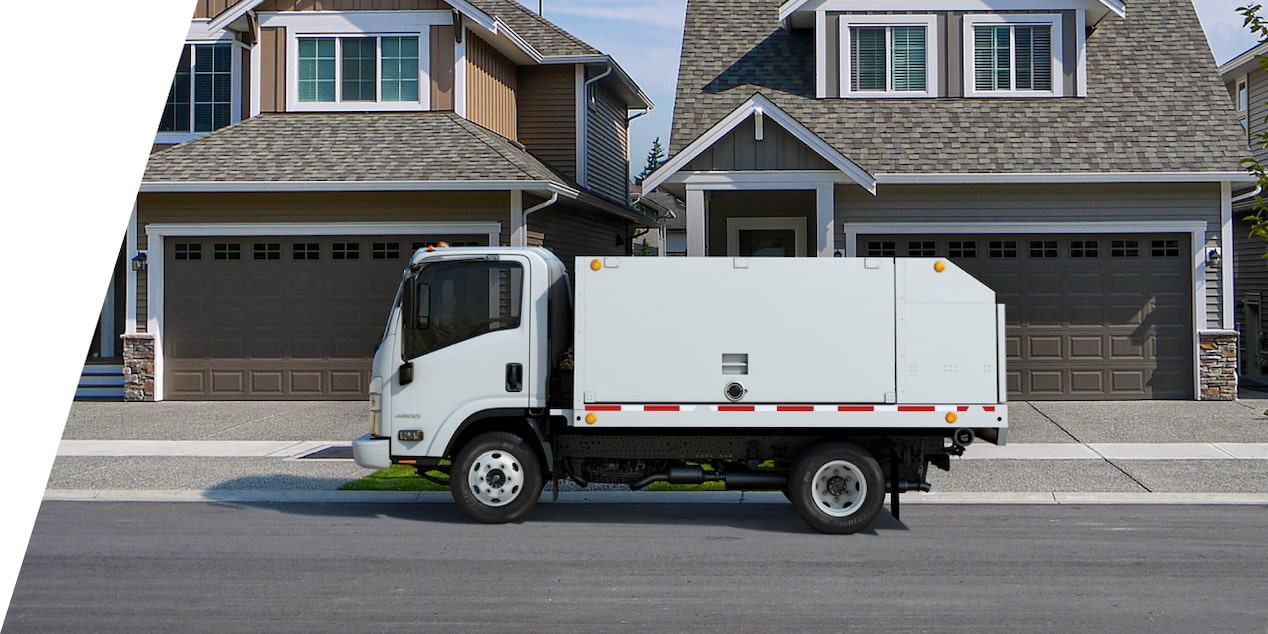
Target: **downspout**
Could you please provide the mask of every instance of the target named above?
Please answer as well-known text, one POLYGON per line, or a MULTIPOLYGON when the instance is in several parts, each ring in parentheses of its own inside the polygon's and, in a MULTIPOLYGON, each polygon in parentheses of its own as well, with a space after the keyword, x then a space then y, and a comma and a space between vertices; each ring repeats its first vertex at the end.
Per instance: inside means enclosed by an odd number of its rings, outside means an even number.
POLYGON ((554 204, 558 201, 559 196, 559 192, 554 192, 549 199, 539 204, 522 211, 521 229, 524 233, 524 247, 528 247, 528 216, 531 214, 546 208, 554 204))
POLYGON ((1262 193, 1262 186, 1256 185, 1254 189, 1246 194, 1240 195, 1231 199, 1230 203, 1235 205, 1240 202, 1257 196, 1262 193))

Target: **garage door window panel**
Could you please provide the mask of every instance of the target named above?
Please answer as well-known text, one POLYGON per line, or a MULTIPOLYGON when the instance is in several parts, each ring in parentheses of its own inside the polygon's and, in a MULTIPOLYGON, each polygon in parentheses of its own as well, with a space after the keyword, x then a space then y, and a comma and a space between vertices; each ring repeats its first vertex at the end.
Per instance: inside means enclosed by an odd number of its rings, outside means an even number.
POLYGON ((253 259, 258 261, 281 260, 281 247, 280 243, 253 243, 253 259))
POLYGON ((404 309, 409 317, 405 330, 405 357, 411 359, 493 332, 518 329, 521 323, 521 307, 523 295, 523 270, 519 264, 511 262, 450 262, 428 265, 411 281, 413 292, 412 302, 406 302, 404 309))
POLYGON ((292 259, 298 261, 311 261, 320 259, 320 245, 317 243, 292 243, 292 259))
POLYGON ((213 260, 218 261, 236 261, 241 260, 241 243, 215 243, 213 246, 213 260))

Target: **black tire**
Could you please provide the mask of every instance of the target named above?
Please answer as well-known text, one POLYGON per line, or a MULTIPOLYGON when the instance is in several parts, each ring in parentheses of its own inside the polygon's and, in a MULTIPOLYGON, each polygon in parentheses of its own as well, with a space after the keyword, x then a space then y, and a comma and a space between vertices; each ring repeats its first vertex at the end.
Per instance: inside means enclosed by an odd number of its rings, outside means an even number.
POLYGON ((807 524, 819 531, 832 534, 851 534, 869 527, 882 510, 885 493, 885 482, 881 468, 871 453, 855 444, 843 442, 830 442, 810 447, 797 459, 789 476, 788 491, 791 502, 807 524))
POLYGON ((475 437, 459 450, 452 465, 450 489, 456 504, 469 517, 479 522, 492 524, 509 523, 522 518, 536 505, 544 485, 539 458, 531 446, 520 437, 507 432, 488 432, 475 437))

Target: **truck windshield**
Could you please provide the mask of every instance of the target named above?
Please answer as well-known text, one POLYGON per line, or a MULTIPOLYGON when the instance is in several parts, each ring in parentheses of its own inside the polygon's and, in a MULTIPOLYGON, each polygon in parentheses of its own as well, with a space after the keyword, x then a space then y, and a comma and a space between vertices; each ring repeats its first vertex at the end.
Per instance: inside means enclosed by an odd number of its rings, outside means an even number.
POLYGON ((414 283, 417 308, 416 314, 407 316, 404 331, 404 350, 406 358, 414 358, 486 333, 519 328, 521 319, 523 269, 518 263, 502 261, 453 261, 430 264, 408 283, 414 283))

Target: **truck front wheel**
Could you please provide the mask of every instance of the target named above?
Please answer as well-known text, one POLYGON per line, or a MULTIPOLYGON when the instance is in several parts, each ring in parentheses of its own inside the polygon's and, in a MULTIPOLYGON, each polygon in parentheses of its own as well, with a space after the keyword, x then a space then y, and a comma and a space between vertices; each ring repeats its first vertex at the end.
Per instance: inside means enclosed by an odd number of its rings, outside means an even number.
POLYGON ((531 446, 518 436, 504 432, 489 432, 475 437, 458 451, 451 473, 451 491, 455 502, 464 513, 476 521, 493 524, 513 522, 523 517, 536 505, 543 486, 543 479, 539 459, 531 446))
POLYGON ((821 444, 806 450, 797 460, 789 476, 788 492, 792 503, 804 520, 812 527, 822 532, 834 534, 850 534, 868 527, 882 510, 885 491, 885 482, 879 464, 868 451, 852 443, 835 442, 821 444))

